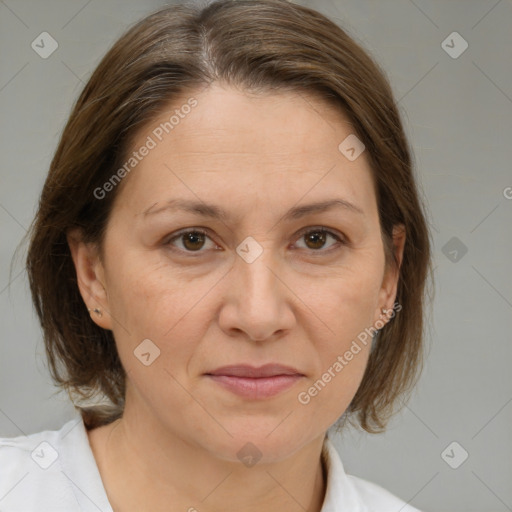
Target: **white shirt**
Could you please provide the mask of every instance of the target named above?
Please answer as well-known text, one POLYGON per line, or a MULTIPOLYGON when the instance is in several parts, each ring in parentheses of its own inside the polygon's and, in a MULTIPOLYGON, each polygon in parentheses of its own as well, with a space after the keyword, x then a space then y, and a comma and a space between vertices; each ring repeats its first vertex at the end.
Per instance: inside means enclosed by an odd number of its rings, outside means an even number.
MULTIPOLYGON (((60 430, 44 431, 24 436, 0 439, 0 512, 113 512, 106 493, 87 435, 83 420, 79 417, 64 424, 60 430)), ((346 474, 338 453, 331 441, 326 437, 322 453, 326 462, 327 476, 326 494, 321 512, 420 512, 378 485, 357 477, 346 474)))

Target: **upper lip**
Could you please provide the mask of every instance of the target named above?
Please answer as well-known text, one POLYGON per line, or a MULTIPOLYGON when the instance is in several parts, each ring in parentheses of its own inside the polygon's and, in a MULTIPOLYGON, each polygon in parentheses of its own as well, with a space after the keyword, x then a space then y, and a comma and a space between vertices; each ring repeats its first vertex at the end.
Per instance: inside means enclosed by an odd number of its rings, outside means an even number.
POLYGON ((260 367, 255 367, 243 364, 239 365, 233 365, 221 367, 207 373, 207 375, 218 375, 253 378, 261 378, 282 375, 302 375, 298 370, 292 367, 270 363, 272 364, 267 364, 260 367))

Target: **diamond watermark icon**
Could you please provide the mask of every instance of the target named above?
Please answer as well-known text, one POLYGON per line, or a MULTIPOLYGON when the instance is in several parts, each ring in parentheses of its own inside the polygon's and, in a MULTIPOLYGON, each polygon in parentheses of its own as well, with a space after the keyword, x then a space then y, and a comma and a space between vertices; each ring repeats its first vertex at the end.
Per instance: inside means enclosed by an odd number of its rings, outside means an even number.
POLYGON ((468 452, 467 452, 458 442, 454 441, 445 448, 441 454, 441 458, 453 469, 456 469, 462 465, 466 461, 469 456, 468 452))
POLYGON ((246 238, 237 246, 236 251, 247 263, 252 263, 262 254, 263 250, 262 246, 252 237, 250 236, 246 238))
POLYGON ((446 53, 453 59, 457 59, 459 57, 465 52, 468 47, 468 43, 458 32, 454 31, 446 37, 441 44, 441 46, 446 53))
POLYGON ((457 263, 469 250, 461 240, 454 236, 440 249, 446 257, 454 263, 457 263))
POLYGON ((52 465, 56 461, 58 457, 58 452, 47 442, 43 440, 31 453, 31 457, 42 469, 46 469, 52 465))
POLYGON ((32 41, 31 46, 32 48, 41 58, 46 59, 52 55, 58 48, 58 44, 56 40, 47 32, 42 32, 32 41))
POLYGON ((338 147, 339 151, 350 161, 354 161, 362 154, 365 149, 364 143, 354 134, 351 134, 341 142, 338 147))
POLYGON ((262 455, 261 451, 252 443, 248 441, 237 453, 237 457, 244 465, 248 467, 252 467, 261 459, 262 455))
POLYGON ((135 356, 146 366, 151 365, 160 355, 160 350, 157 345, 153 343, 150 339, 145 339, 135 348, 134 352, 135 356))

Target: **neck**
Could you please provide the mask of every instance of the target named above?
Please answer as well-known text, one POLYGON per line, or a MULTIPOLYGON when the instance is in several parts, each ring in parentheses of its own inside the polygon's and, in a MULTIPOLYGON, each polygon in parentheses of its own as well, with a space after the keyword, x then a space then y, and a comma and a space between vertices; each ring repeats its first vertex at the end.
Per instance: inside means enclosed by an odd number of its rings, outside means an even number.
POLYGON ((286 510, 292 512, 320 512, 325 494, 326 478, 321 458, 324 435, 301 447, 287 458, 271 463, 257 463, 251 467, 225 459, 189 442, 166 428, 152 416, 139 414, 126 406, 123 417, 112 424, 89 431, 88 435, 109 500, 115 512, 125 512, 132 510, 207 512, 212 510, 258 512, 262 510, 269 512, 286 510))

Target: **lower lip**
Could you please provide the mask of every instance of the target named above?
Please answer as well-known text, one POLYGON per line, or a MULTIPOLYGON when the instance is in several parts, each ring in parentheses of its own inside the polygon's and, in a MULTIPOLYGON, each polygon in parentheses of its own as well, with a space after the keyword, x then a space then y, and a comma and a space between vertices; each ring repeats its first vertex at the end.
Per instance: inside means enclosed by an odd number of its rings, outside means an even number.
POLYGON ((207 375, 213 380, 233 393, 246 398, 261 399, 272 397, 290 388, 302 378, 302 375, 296 374, 292 375, 279 375, 270 377, 254 378, 219 375, 207 375))

